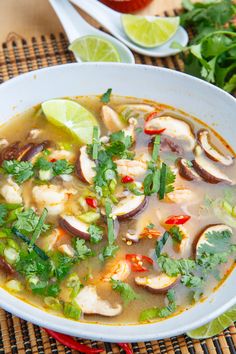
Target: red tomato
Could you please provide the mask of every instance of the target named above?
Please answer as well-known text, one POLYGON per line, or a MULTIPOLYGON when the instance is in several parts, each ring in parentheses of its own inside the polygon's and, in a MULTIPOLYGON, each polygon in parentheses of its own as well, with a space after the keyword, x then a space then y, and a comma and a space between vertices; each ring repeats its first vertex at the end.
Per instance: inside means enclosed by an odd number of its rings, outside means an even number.
POLYGON ((177 216, 170 216, 165 222, 165 224, 172 225, 181 225, 186 223, 191 217, 187 215, 179 215, 177 216))
POLYGON ((97 208, 97 200, 93 198, 89 197, 85 198, 87 205, 93 208, 97 208))
POLYGON ((153 260, 150 258, 146 256, 137 254, 127 254, 125 259, 131 263, 131 270, 134 272, 144 272, 148 270, 147 268, 143 266, 144 261, 145 262, 148 263, 152 265, 153 264, 153 260))
POLYGON ((151 2, 153 0, 101 0, 104 4, 119 12, 128 13, 132 12, 137 11, 143 8, 151 2))
POLYGON ((130 176, 127 175, 127 176, 122 177, 121 182, 124 183, 130 183, 134 182, 134 178, 130 176))

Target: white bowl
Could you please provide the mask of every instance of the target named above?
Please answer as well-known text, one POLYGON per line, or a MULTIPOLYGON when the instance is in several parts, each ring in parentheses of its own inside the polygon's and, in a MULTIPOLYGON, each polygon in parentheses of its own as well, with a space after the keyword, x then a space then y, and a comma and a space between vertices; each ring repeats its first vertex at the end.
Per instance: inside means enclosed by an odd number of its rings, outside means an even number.
MULTIPOLYGON (((51 98, 67 96, 101 94, 111 87, 116 94, 146 98, 174 106, 201 119, 211 126, 217 124, 216 129, 229 143, 236 151, 235 126, 236 101, 232 96, 209 84, 193 77, 171 70, 148 66, 134 65, 90 63, 86 64, 71 64, 42 69, 22 75, 5 83, 0 86, 0 120, 2 124, 14 115, 25 110, 34 105, 51 98)), ((233 271, 223 285, 209 297, 206 301, 199 303, 187 311, 169 319, 152 324, 123 326, 82 323, 51 315, 16 298, 0 288, 0 306, 11 313, 41 326, 72 335, 86 338, 112 342, 132 342, 159 339, 184 333, 208 322, 224 312, 236 303, 236 293, 235 289, 236 277, 236 271, 233 271)))

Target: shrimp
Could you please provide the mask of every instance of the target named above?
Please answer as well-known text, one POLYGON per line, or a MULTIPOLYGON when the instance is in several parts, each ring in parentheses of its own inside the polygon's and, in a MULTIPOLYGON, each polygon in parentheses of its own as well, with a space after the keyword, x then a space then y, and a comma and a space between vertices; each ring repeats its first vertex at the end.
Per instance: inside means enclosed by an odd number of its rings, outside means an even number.
POLYGON ((12 203, 21 204, 22 202, 22 191, 20 186, 12 180, 13 179, 9 177, 8 179, 7 177, 7 183, 2 186, 0 190, 1 195, 3 196, 8 203, 12 203))

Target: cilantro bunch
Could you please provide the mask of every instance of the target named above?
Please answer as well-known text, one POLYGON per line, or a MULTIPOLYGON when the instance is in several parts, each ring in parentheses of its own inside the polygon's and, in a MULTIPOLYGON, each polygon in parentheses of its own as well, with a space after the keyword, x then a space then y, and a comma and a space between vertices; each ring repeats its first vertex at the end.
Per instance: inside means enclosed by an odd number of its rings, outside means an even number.
MULTIPOLYGON (((233 92, 236 88, 236 28, 233 23, 233 19, 236 13, 236 5, 232 0, 208 1, 201 3, 193 3, 189 0, 183 0, 183 7, 188 11, 181 15, 181 23, 184 27, 193 29, 194 36, 190 46, 186 48, 181 48, 183 51, 182 57, 185 65, 185 72, 214 84, 228 92, 233 92)), ((180 47, 177 43, 173 43, 173 47, 180 47)))

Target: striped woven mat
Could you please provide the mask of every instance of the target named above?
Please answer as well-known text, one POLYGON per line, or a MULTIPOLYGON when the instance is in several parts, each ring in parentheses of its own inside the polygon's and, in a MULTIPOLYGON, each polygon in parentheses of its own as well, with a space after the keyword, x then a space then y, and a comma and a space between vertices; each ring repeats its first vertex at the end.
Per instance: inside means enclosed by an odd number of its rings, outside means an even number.
MULTIPOLYGON (((55 34, 48 36, 34 37, 28 42, 23 38, 14 33, 10 33, 7 41, 1 45, 0 52, 0 83, 20 74, 33 70, 44 67, 69 63, 75 61, 73 54, 68 49, 68 41, 66 37, 63 33, 55 34)), ((0 309, 0 354, 35 353, 39 354, 48 353, 58 354, 56 353, 69 354, 75 352, 58 343, 37 326, 16 317, 0 309)), ((185 335, 161 340, 143 343, 132 343, 133 352, 137 354, 141 353, 156 354, 215 354, 236 354, 236 327, 232 326, 219 335, 207 340, 192 340, 185 335)), ((181 71, 183 70, 183 64, 178 56, 166 58, 159 58, 157 59, 135 54, 136 63, 140 63, 169 68, 181 71)), ((85 340, 79 340, 94 347, 104 348, 104 353, 110 354, 115 353, 125 353, 114 344, 85 340)))

